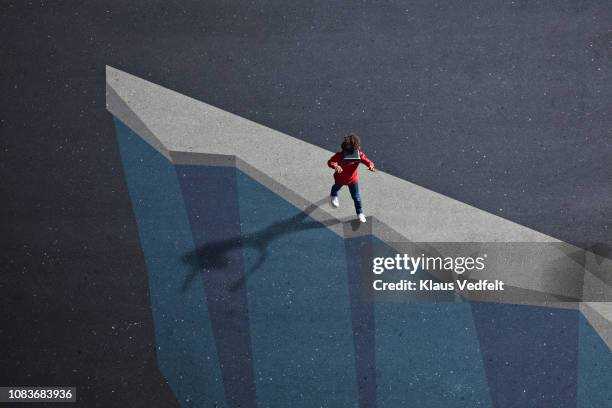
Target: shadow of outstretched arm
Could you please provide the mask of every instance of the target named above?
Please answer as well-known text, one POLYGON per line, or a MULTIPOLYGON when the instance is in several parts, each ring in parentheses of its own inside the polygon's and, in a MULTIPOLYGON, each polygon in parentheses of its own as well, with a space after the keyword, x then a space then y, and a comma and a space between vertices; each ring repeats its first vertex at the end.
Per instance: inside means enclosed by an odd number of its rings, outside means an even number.
POLYGON ((250 275, 262 267, 268 257, 268 248, 271 243, 283 236, 310 229, 324 228, 342 222, 338 220, 329 220, 323 223, 314 220, 305 221, 314 210, 327 201, 326 197, 310 205, 301 212, 289 218, 274 223, 253 233, 218 241, 211 242, 183 255, 182 261, 191 266, 190 271, 187 275, 181 290, 186 291, 192 283, 197 274, 204 271, 212 271, 221 272, 228 267, 230 260, 229 254, 233 251, 252 248, 258 251, 259 255, 255 263, 248 268, 239 279, 228 286, 229 290, 235 290, 244 284, 250 275))

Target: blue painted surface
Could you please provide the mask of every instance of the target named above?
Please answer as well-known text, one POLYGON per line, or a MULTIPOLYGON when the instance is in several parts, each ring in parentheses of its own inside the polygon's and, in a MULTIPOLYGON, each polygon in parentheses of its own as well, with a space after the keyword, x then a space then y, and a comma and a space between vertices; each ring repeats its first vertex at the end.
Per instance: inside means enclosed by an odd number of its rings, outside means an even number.
POLYGON ((359 254, 365 244, 380 243, 374 236, 344 240, 255 181, 235 169, 198 166, 174 166, 121 123, 116 120, 117 136, 148 271, 159 366, 182 407, 241 406, 278 407, 347 406, 375 407, 549 407, 612 408, 612 352, 578 311, 491 303, 415 302, 365 303, 359 296, 359 254))
POLYGON ((355 358, 359 403, 360 408, 377 408, 376 389, 375 331, 374 304, 364 296, 361 280, 363 254, 371 252, 371 248, 374 237, 368 236, 345 239, 346 260, 350 297, 355 358))
POLYGON ((241 223, 244 244, 243 251, 248 276, 247 282, 258 407, 357 407, 357 396, 348 284, 343 239, 244 174, 239 173, 238 178, 241 223))
POLYGON ((177 172, 181 187, 196 249, 186 257, 197 271, 202 270, 210 315, 218 352, 228 405, 233 408, 253 406, 255 399, 255 384, 253 378, 249 320, 245 287, 242 283, 244 275, 244 267, 241 248, 244 242, 241 236, 236 174, 237 170, 233 167, 189 166, 177 166, 177 172))
POLYGON ((584 316, 580 315, 579 320, 579 350, 578 373, 578 408, 585 408, 598 407, 607 408, 612 408, 612 352, 591 326, 584 316))
POLYGON ((378 407, 392 407, 413 406, 423 408, 454 407, 490 407, 491 403, 484 369, 478 345, 478 340, 469 304, 448 302, 388 302, 376 304, 375 310, 376 330, 376 354, 378 393, 378 407))
POLYGON ((182 407, 226 407, 219 365, 200 274, 196 274, 191 285, 184 287, 185 280, 192 270, 182 260, 183 253, 195 250, 174 166, 122 123, 115 119, 117 137, 124 170, 137 223, 149 278, 150 298, 154 324, 158 365, 182 407))
MULTIPOLYGON (((478 338, 469 303, 459 301, 455 302, 456 295, 451 292, 434 293, 418 291, 402 293, 395 301, 382 301, 379 297, 375 304, 375 346, 377 381, 377 399, 379 407, 389 407, 412 406, 428 408, 447 407, 490 407, 491 401, 486 380, 486 376, 479 348, 478 338), (420 297, 429 301, 410 300, 420 297)), ((382 257, 395 257, 396 251, 374 236, 371 256, 382 257)), ((437 282, 441 281, 420 269, 413 275, 404 274, 387 277, 386 281, 394 281, 401 278, 417 282, 425 278, 437 282)))
POLYGON ((576 392, 578 348, 578 311, 528 306, 474 302, 472 307, 489 385, 495 407, 552 407, 559 408, 576 406, 576 392))

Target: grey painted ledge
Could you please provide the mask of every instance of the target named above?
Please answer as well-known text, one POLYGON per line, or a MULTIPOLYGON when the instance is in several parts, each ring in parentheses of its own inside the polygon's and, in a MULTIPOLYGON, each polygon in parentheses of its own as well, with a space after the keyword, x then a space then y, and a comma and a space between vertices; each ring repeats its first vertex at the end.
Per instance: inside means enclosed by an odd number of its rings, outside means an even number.
MULTIPOLYGON (((361 171, 360 184, 368 215, 368 223, 360 225, 355 220, 352 204, 347 193, 342 196, 345 205, 333 210, 328 201, 328 191, 332 181, 331 170, 326 167, 326 161, 334 153, 108 66, 106 70, 106 104, 108 110, 174 164, 193 164, 236 167, 300 209, 309 211, 312 217, 343 238, 372 234, 392 246, 397 242, 551 243, 556 245, 538 246, 540 252, 529 258, 533 264, 510 265, 501 276, 486 276, 487 279, 502 279, 514 289, 552 295, 546 300, 526 300, 519 303, 559 307, 578 308, 612 349, 612 302, 586 302, 596 298, 612 299, 611 260, 586 252, 586 273, 582 264, 560 276, 562 283, 550 281, 551 271, 542 266, 579 249, 546 235, 380 171, 375 172, 361 171), (574 302, 558 302, 562 298, 581 300, 574 302), (246 138, 254 143, 244 143, 246 138), (297 154, 302 160, 294 160, 297 154)), ((483 298, 477 300, 506 301, 502 298, 483 298)))

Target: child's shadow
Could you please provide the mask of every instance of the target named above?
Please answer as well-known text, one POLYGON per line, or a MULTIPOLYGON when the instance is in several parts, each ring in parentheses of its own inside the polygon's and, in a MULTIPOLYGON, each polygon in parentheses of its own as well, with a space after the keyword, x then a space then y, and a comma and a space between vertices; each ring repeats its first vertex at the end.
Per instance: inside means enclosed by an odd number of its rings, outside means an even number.
POLYGON ((274 223, 267 227, 256 232, 223 240, 211 242, 183 255, 182 261, 191 267, 182 287, 182 292, 186 291, 197 274, 203 270, 210 270, 221 271, 229 265, 230 261, 228 256, 229 252, 246 248, 255 248, 259 253, 259 257, 252 267, 243 274, 241 278, 229 285, 229 290, 233 291, 239 288, 251 274, 258 270, 268 257, 268 247, 271 242, 285 235, 304 230, 322 228, 340 223, 340 220, 329 220, 324 222, 312 221, 303 222, 316 208, 325 202, 327 197, 310 205, 302 212, 292 217, 274 223))

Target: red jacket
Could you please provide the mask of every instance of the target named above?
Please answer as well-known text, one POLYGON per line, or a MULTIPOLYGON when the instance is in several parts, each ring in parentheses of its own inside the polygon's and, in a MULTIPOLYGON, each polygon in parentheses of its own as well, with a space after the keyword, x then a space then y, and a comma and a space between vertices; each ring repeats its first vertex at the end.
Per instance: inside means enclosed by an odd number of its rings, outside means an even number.
POLYGON ((354 160, 344 160, 342 152, 337 152, 329 159, 327 163, 330 168, 335 168, 338 164, 342 169, 342 173, 334 172, 334 179, 336 184, 348 185, 358 184, 358 167, 360 163, 362 163, 369 167, 374 167, 374 163, 368 159, 364 153, 360 151, 360 161, 354 160))

